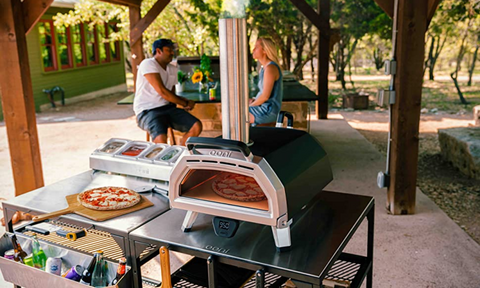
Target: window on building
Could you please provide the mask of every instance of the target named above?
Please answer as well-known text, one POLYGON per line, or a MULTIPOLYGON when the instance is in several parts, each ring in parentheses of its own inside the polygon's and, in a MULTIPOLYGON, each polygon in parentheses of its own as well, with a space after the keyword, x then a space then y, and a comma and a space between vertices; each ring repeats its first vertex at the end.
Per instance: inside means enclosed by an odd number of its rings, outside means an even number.
POLYGON ((99 62, 99 57, 98 46, 99 48, 98 42, 97 31, 96 26, 91 27, 93 26, 88 25, 86 30, 87 30, 86 34, 87 42, 87 52, 90 65, 91 64, 98 64, 99 62))
POLYGON ((40 20, 38 28, 39 29, 40 41, 41 56, 43 64, 44 71, 54 71, 58 69, 57 64, 55 44, 55 37, 53 27, 53 20, 40 20))
MULTIPOLYGON (((110 41, 110 49, 111 53, 112 61, 119 61, 120 59, 120 45, 119 41, 110 41)), ((114 33, 118 32, 118 28, 116 23, 109 23, 111 24, 107 24, 108 34, 110 37, 112 33, 114 33)))
POLYGON ((101 63, 105 63, 110 62, 110 47, 108 42, 107 41, 108 34, 107 33, 107 25, 96 25, 97 29, 99 45, 99 54, 101 63))
POLYGON ((62 27, 56 27, 56 30, 58 42, 58 53, 59 55, 61 68, 64 69, 73 68, 72 49, 71 44, 70 31, 70 27, 60 26, 62 27))
POLYGON ((79 25, 72 26, 71 29, 72 36, 73 52, 74 61, 77 68, 78 67, 85 66, 87 62, 86 61, 86 52, 84 30, 84 25, 82 24, 77 24, 79 25))
POLYGON ((67 26, 53 27, 53 20, 40 20, 38 27, 40 36, 41 56, 45 72, 61 69, 68 69, 72 68, 111 62, 120 60, 120 45, 119 41, 109 41, 108 39, 111 34, 119 31, 115 23, 91 26, 82 23, 82 24, 66 27, 67 26))

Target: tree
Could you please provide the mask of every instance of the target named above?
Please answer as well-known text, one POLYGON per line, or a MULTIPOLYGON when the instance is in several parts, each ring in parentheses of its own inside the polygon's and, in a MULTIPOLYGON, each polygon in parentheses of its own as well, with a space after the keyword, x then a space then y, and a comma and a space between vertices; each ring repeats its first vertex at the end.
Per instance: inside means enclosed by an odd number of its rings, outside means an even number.
MULTIPOLYGON (((211 54, 218 54, 218 21, 216 30, 211 31, 212 27, 208 26, 208 29, 201 20, 207 17, 198 17, 199 12, 195 12, 196 7, 187 2, 180 0, 173 0, 151 24, 143 34, 144 46, 144 51, 147 55, 151 55, 151 45, 157 38, 168 38, 179 44, 180 55, 190 56, 195 55, 200 55, 204 53, 211 54), (198 21, 192 21, 193 18, 198 21)), ((99 1, 89 0, 81 0, 68 14, 57 14, 54 18, 56 26, 67 25, 65 26, 74 25, 84 22, 90 25, 101 24, 111 21, 118 22, 119 31, 110 35, 107 41, 120 40, 129 41, 129 21, 128 6, 115 5, 99 1)), ((157 0, 143 0, 141 7, 142 18, 147 13, 157 0)), ((215 20, 220 12, 220 7, 214 7, 212 3, 212 9, 216 9, 219 11, 215 15, 215 20)))
POLYGON ((474 72, 477 60, 479 48, 480 48, 480 31, 477 31, 477 39, 475 47, 473 54, 472 61, 468 70, 469 74, 467 85, 467 86, 471 86, 473 73, 474 72))
POLYGON ((456 23, 455 28, 459 30, 461 35, 461 40, 458 45, 458 53, 456 59, 455 70, 450 75, 454 83, 460 100, 462 104, 469 104, 464 97, 458 82, 458 72, 460 71, 462 62, 467 49, 467 38, 475 22, 480 17, 480 3, 475 0, 457 0, 455 1, 445 1, 443 4, 447 10, 448 16, 456 23))
POLYGON ((429 26, 427 33, 427 39, 426 44, 430 41, 430 45, 428 49, 427 48, 428 53, 426 57, 424 68, 424 75, 427 69, 429 70, 429 80, 434 80, 434 72, 435 66, 440 55, 447 41, 447 39, 452 37, 453 30, 455 23, 453 22, 448 10, 446 10, 445 3, 447 2, 443 2, 439 7, 436 12, 429 26))
POLYGON ((341 82, 343 90, 346 90, 345 73, 345 69, 351 59, 359 40, 368 32, 377 33, 385 33, 390 25, 390 22, 384 12, 377 6, 373 0, 336 0, 332 6, 331 18, 333 22, 332 28, 338 28, 340 31, 340 40, 335 51, 332 56, 331 61, 335 65, 337 80, 341 82))

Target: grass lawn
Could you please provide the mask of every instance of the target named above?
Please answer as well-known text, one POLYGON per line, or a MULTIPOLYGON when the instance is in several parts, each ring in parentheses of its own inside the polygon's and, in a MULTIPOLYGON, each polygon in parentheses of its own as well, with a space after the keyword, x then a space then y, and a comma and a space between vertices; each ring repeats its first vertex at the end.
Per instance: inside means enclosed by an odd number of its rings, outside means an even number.
MULTIPOLYGON (((478 73, 471 86, 467 86, 467 82, 465 78, 460 79, 460 88, 469 104, 465 105, 461 104, 455 87, 452 80, 445 76, 441 77, 436 81, 425 80, 423 86, 421 107, 430 110, 435 108, 445 113, 449 113, 453 114, 458 113, 471 112, 474 106, 480 105, 480 92, 479 75, 478 73)), ((354 80, 355 89, 349 89, 348 92, 358 91, 359 92, 362 90, 370 95, 371 107, 374 110, 377 91, 379 89, 389 89, 389 79, 378 75, 362 75, 360 79, 354 80), (384 80, 378 78, 384 78, 384 80)), ((341 82, 330 80, 329 85, 330 94, 329 98, 330 108, 342 108, 342 96, 343 91, 341 87, 341 82)), ((301 81, 301 82, 315 92, 317 83, 313 83, 308 79, 301 81)), ((347 89, 353 86, 348 82, 349 78, 347 76, 347 89)))

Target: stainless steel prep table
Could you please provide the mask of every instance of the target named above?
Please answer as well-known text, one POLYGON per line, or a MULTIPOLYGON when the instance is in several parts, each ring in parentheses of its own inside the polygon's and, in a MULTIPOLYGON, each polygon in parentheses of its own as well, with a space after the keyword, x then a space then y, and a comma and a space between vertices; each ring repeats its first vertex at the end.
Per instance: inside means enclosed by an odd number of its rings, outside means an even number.
MULTIPOLYGON (((11 221, 15 211, 21 211, 36 214, 41 214, 56 211, 67 207, 65 196, 78 193, 94 187, 111 186, 115 186, 126 187, 135 190, 141 187, 149 186, 153 187, 154 183, 148 180, 135 177, 108 174, 91 170, 66 179, 19 196, 7 201, 3 202, 3 210, 7 225, 6 226, 8 232, 13 232, 12 222, 11 221)), ((110 233, 120 247, 124 252, 126 257, 130 256, 128 241, 127 237, 130 232, 163 213, 169 209, 168 199, 154 192, 141 193, 155 205, 153 206, 105 221, 99 222, 74 214, 67 214, 60 217, 63 221, 86 228, 90 227, 110 233)))
MULTIPOLYGON (((260 271, 257 275, 267 272, 293 279, 306 286, 300 287, 321 287, 323 280, 337 260, 360 264, 352 279, 352 287, 358 287, 367 276, 367 287, 372 287, 374 204, 373 197, 323 191, 295 218, 291 231, 292 239, 291 251, 277 253, 270 227, 242 222, 234 238, 222 238, 215 235, 212 226, 212 217, 204 214, 199 215, 191 231, 186 234, 180 230, 186 211, 175 209, 170 210, 129 234, 129 238, 131 245, 132 259, 136 259, 136 263, 132 263, 134 272, 134 287, 141 287, 141 265, 158 254, 158 249, 163 245, 170 249, 205 259, 209 259, 208 264, 213 259, 218 262, 260 271), (368 221, 366 256, 355 255, 341 252, 366 217, 368 221), (150 250, 149 254, 144 253, 146 248, 150 250)), ((209 265, 209 273, 212 273, 214 265, 209 265)))

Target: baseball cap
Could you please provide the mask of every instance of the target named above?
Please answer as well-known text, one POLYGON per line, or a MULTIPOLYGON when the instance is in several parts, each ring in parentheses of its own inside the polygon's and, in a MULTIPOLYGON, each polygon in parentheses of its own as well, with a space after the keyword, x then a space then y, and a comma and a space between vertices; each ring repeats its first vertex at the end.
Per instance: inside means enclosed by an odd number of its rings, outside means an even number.
POLYGON ((172 41, 169 39, 162 38, 155 41, 152 46, 152 54, 154 55, 156 54, 156 50, 157 48, 161 49, 164 47, 169 47, 176 48, 176 44, 172 41))

